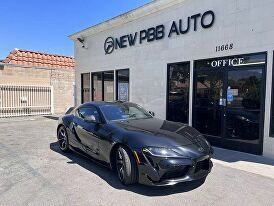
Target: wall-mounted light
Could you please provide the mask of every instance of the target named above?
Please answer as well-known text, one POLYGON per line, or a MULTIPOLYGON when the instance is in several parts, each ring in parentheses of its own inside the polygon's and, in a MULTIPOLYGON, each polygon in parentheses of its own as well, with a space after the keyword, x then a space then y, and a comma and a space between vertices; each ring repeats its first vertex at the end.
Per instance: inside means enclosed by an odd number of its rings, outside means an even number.
POLYGON ((85 39, 84 38, 80 38, 80 37, 76 39, 82 44, 82 48, 88 49, 87 48, 87 44, 86 46, 85 39))

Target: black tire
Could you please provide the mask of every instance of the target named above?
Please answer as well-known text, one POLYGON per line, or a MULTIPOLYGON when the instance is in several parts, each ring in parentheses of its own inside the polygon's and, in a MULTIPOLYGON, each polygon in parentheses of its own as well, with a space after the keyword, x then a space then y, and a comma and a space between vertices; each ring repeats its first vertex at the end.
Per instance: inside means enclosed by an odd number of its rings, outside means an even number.
POLYGON ((60 151, 66 152, 70 151, 69 146, 69 141, 66 129, 64 126, 60 126, 62 127, 59 127, 57 134, 57 136, 59 147, 62 150, 60 151))
POLYGON ((133 156, 131 151, 125 147, 123 146, 121 146, 117 149, 116 154, 116 169, 118 177, 121 182, 122 183, 126 185, 133 184, 137 182, 137 173, 138 173, 137 169, 137 165, 135 160, 133 156))

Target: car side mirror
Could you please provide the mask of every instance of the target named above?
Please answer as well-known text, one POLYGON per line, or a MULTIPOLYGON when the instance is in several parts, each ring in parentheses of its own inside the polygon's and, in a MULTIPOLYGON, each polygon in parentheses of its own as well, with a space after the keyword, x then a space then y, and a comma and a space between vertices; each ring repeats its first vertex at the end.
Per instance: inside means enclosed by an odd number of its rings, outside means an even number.
POLYGON ((149 115, 150 113, 154 118, 155 114, 155 113, 151 111, 149 111, 149 115))
POLYGON ((91 115, 86 117, 85 116, 84 120, 89 123, 93 123, 97 124, 101 123, 99 120, 98 121, 94 115, 91 115))

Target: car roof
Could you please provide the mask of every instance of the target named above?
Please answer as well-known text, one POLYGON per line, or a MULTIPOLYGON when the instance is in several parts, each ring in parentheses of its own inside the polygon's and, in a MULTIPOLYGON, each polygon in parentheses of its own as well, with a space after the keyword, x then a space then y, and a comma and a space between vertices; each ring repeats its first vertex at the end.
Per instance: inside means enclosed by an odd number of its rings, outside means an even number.
POLYGON ((117 101, 113 102, 99 101, 95 101, 93 102, 88 102, 81 105, 81 107, 86 106, 97 106, 97 107, 109 105, 117 105, 126 103, 130 103, 128 102, 117 101))

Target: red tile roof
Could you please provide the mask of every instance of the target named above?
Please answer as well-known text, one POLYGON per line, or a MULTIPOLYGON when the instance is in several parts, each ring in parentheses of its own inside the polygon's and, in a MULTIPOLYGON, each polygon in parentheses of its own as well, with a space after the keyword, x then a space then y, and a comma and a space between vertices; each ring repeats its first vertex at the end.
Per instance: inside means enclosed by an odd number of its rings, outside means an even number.
POLYGON ((2 61, 3 63, 10 64, 24 65, 36 67, 55 68, 61 68, 74 69, 75 64, 74 59, 74 57, 64 56, 65 55, 49 54, 45 53, 26 50, 14 49, 6 58, 6 59, 2 61))

